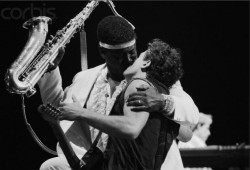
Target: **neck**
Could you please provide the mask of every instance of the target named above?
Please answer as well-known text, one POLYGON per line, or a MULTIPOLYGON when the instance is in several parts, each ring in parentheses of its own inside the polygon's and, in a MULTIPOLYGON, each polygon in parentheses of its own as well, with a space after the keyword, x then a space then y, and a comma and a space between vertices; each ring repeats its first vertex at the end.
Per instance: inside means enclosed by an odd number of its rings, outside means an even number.
POLYGON ((113 80, 117 82, 122 82, 120 81, 124 80, 124 76, 122 75, 123 76, 119 76, 112 74, 108 71, 107 76, 107 78, 111 78, 113 80))
POLYGON ((125 76, 126 81, 129 82, 131 79, 136 78, 146 78, 146 72, 137 72, 136 74, 132 74, 126 75, 125 76))
POLYGON ((107 75, 107 79, 109 83, 110 87, 110 91, 111 95, 112 96, 116 88, 120 83, 121 81, 113 79, 108 73, 107 75))

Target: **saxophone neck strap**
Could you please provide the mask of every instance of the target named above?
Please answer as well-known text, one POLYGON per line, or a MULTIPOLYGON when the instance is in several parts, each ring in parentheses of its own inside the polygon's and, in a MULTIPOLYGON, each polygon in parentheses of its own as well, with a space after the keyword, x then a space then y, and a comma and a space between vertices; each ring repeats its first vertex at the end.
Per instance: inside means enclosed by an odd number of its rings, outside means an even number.
POLYGON ((88 68, 87 53, 87 46, 86 33, 84 29, 82 28, 80 32, 80 44, 81 60, 81 67, 82 71, 87 69, 88 68))
POLYGON ((96 146, 98 142, 101 137, 102 133, 103 132, 99 131, 97 136, 91 146, 92 148, 92 146, 95 147, 96 146))

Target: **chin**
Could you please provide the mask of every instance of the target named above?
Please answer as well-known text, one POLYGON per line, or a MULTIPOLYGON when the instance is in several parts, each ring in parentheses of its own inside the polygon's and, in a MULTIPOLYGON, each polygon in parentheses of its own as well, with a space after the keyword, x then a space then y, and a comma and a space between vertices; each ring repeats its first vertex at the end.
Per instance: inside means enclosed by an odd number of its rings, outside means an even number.
POLYGON ((131 64, 130 66, 129 66, 124 70, 123 74, 124 76, 128 75, 133 74, 133 68, 131 64))
POLYGON ((128 77, 129 74, 125 71, 123 74, 123 75, 125 78, 128 77))
POLYGON ((125 76, 129 74, 129 68, 128 68, 124 70, 123 75, 125 76))
POLYGON ((125 71, 123 74, 125 78, 126 80, 127 78, 127 80, 132 78, 133 74, 130 73, 125 71))

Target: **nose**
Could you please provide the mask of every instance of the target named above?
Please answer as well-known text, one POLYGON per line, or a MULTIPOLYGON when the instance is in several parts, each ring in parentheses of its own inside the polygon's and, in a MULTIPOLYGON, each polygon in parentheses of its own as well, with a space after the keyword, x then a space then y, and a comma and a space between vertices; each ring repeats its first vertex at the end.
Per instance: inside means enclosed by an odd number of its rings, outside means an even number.
POLYGON ((137 57, 136 56, 135 54, 127 54, 128 61, 131 63, 133 63, 137 57))
POLYGON ((211 134, 210 130, 208 130, 208 136, 212 135, 211 134))

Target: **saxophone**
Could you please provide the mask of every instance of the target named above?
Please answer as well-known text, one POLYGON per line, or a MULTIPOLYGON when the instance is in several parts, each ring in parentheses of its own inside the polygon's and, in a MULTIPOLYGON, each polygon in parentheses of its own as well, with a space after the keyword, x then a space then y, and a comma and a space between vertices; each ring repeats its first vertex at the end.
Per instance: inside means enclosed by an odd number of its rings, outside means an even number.
MULTIPOLYGON (((39 80, 46 72, 49 66, 54 64, 53 62, 57 56, 59 48, 64 47, 68 43, 75 33, 79 31, 84 26, 84 22, 99 3, 99 0, 93 0, 88 3, 84 9, 72 19, 70 21, 64 28, 56 32, 56 35, 49 40, 44 44, 47 35, 48 29, 48 25, 51 21, 51 19, 47 17, 43 16, 33 18, 27 21, 23 24, 23 28, 30 29, 30 34, 29 39, 26 44, 19 57, 15 60, 7 71, 5 75, 5 81, 7 89, 10 93, 24 94, 28 97, 32 96, 36 91, 34 87, 39 80)), ((110 0, 106 1, 110 4, 110 0)))

